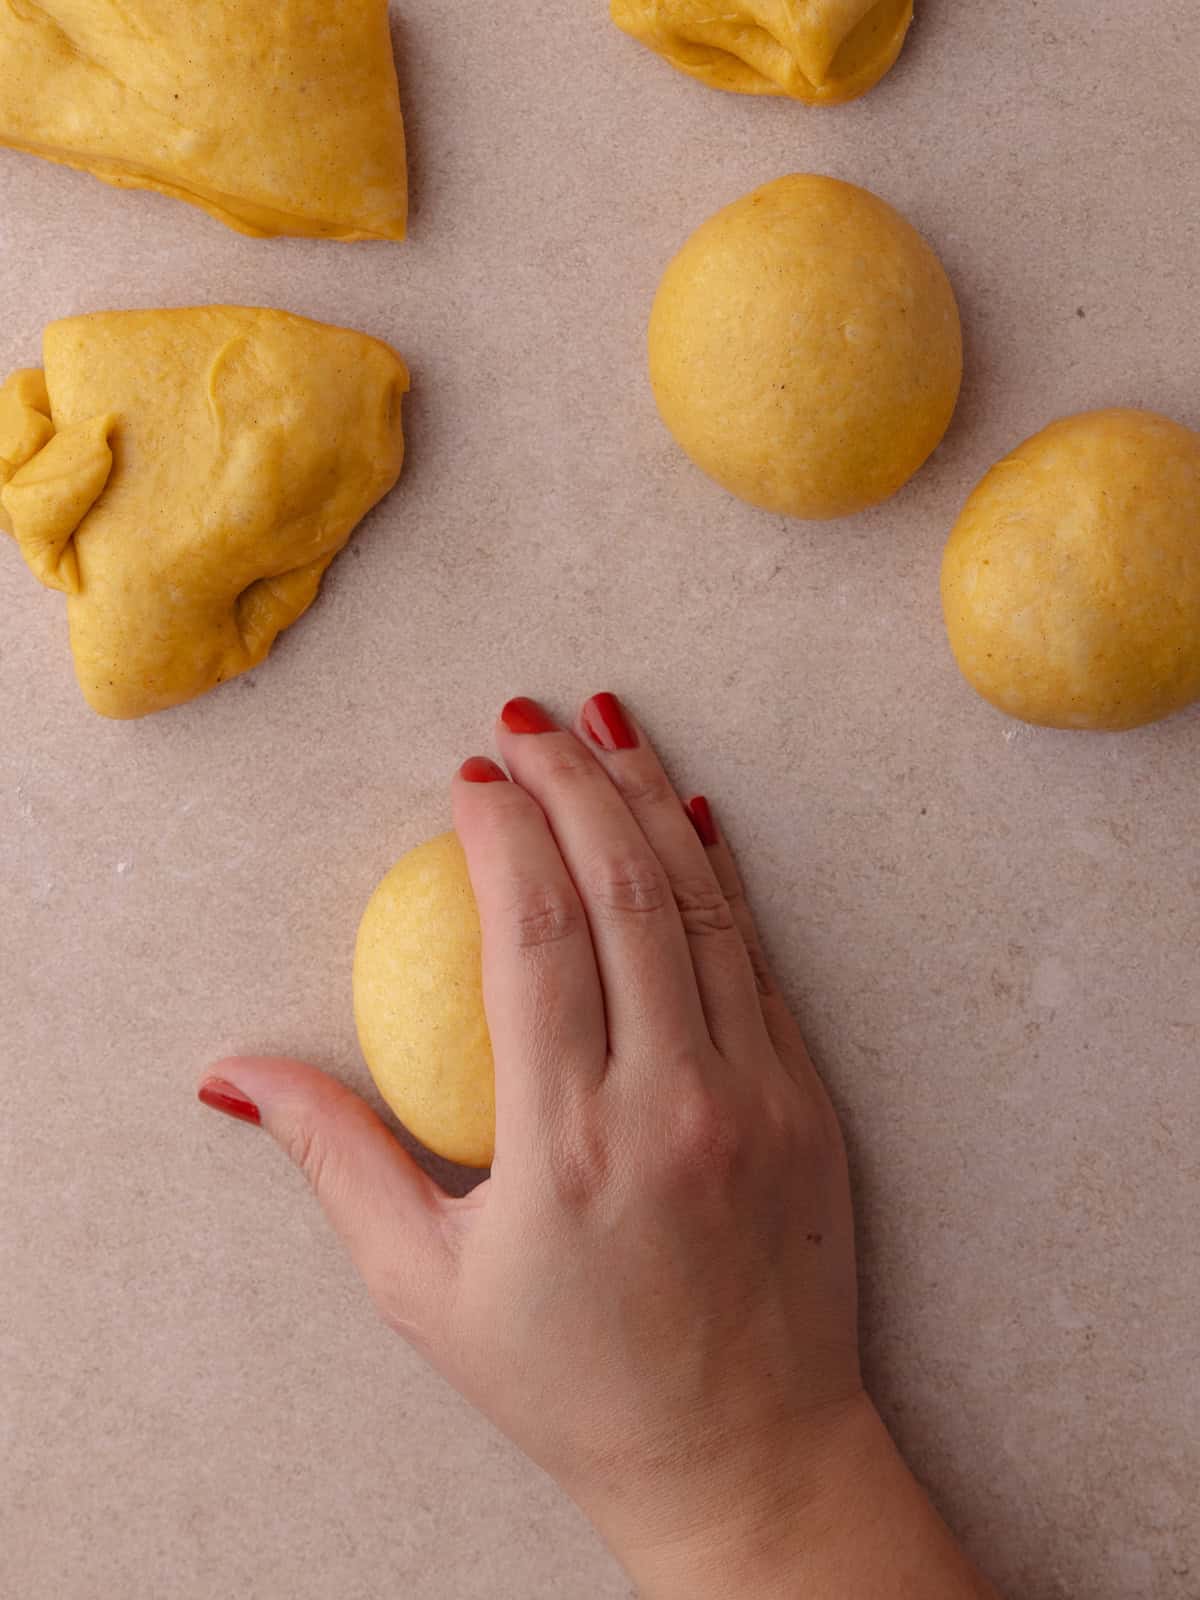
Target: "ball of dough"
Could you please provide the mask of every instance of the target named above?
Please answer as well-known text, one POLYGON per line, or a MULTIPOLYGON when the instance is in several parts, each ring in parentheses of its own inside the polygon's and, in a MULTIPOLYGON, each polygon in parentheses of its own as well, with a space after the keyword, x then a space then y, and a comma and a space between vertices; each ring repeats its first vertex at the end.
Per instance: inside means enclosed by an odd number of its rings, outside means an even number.
POLYGON ((386 875, 369 901, 358 931, 353 973, 354 1010, 361 1049, 384 1100, 413 1135, 435 1153, 468 1167, 488 1167, 494 1152, 495 1111, 493 1057, 483 1003, 480 923, 462 848, 455 833, 446 833, 406 854, 386 875))
POLYGON ((799 8, 792 0, 730 0, 718 7, 709 0, 611 0, 611 14, 618 27, 664 57, 672 66, 719 90, 758 95, 786 95, 812 105, 840 104, 864 94, 886 74, 898 58, 913 17, 913 0, 808 0, 799 8))
POLYGON ((719 212, 693 234, 665 272, 649 321, 650 376, 661 416, 696 465, 738 497, 767 510, 808 520, 853 514, 890 497, 919 469, 943 437, 955 409, 962 373, 961 329, 954 294, 939 260, 917 232, 882 199, 851 185, 819 176, 797 175, 778 179, 719 212))
POLYGON ((942 597, 951 646, 963 674, 981 695, 1002 711, 1028 722, 1057 728, 1120 731, 1156 721, 1200 698, 1200 434, 1152 413, 1115 408, 1060 420, 1036 435, 990 471, 970 497, 947 543, 942 570, 942 597))

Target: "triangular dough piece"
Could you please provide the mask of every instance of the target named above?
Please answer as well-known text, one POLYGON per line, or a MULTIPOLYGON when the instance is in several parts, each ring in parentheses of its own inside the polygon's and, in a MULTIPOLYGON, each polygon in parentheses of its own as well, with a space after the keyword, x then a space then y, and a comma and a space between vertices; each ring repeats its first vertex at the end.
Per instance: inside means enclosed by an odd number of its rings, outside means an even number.
POLYGON ((46 585, 65 591, 77 675, 87 701, 106 717, 135 718, 185 701, 262 662, 279 632, 296 620, 314 599, 324 572, 361 518, 396 482, 404 459, 400 404, 409 384, 405 365, 388 346, 372 338, 276 311, 217 306, 196 309, 95 314, 52 323, 44 335, 45 373, 20 371, 0 391, 0 528, 14 535, 30 567, 46 585))
POLYGON ((294 234, 347 240, 404 237, 407 209, 404 133, 385 0, 29 0, 0 0, 0 142, 84 170, 116 186, 150 188, 195 204, 237 230, 254 235, 294 234))
POLYGON ((611 0, 612 18, 620 28, 666 58, 673 66, 719 89, 751 94, 787 95, 811 104, 834 104, 857 98, 876 84, 896 62, 913 17, 913 0, 719 0, 611 0))

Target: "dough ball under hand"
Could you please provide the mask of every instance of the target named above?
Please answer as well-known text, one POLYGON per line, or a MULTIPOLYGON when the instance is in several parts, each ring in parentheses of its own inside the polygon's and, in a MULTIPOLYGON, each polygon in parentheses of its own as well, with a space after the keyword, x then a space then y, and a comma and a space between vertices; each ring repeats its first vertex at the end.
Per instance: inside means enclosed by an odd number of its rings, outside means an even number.
POLYGON ((361 1048, 381 1095, 405 1127, 433 1153, 471 1168, 489 1167, 494 1154, 495 1112, 493 1056, 483 1002, 480 923, 464 855, 456 834, 450 831, 407 853, 386 875, 371 898, 359 927, 353 970, 354 1010, 361 1048))
POLYGON ((882 200, 860 188, 821 176, 793 175, 768 184, 719 212, 692 234, 665 272, 652 311, 648 335, 650 375, 659 411, 673 435, 695 464, 737 497, 775 513, 815 520, 851 515, 889 498, 920 468, 942 439, 954 413, 962 377, 962 335, 954 293, 937 256, 910 224, 882 200))
POLYGON ((1159 720, 1200 699, 1200 435, 1161 416, 1139 410, 1111 409, 1061 419, 1030 439, 988 473, 969 499, 946 545, 942 573, 942 597, 950 642, 959 667, 975 689, 1000 710, 1030 723, 1065 729, 1122 731, 1159 720))

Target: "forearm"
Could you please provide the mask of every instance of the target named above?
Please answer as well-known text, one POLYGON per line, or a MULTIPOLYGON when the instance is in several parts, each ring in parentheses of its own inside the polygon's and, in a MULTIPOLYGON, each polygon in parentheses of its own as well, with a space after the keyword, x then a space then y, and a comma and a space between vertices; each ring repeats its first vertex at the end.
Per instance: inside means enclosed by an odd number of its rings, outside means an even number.
POLYGON ((762 1490, 732 1506, 706 1530, 651 1547, 619 1551, 644 1600, 862 1600, 997 1600, 996 1591, 973 1567, 900 1456, 873 1407, 866 1401, 839 1425, 836 1439, 799 1442, 794 1460, 777 1460, 762 1490))

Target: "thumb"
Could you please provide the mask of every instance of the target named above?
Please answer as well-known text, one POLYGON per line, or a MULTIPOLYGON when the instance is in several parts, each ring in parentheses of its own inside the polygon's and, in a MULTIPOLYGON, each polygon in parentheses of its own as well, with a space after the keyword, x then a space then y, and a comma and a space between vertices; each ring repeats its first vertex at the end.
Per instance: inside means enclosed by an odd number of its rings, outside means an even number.
POLYGON ((308 1179, 325 1213, 344 1243, 385 1319, 405 1335, 419 1339, 428 1335, 429 1325, 449 1281, 451 1260, 444 1224, 447 1201, 441 1190, 425 1175, 364 1100, 329 1075, 305 1063, 283 1058, 231 1058, 215 1064, 198 1087, 198 1098, 208 1106, 264 1128, 308 1179))

